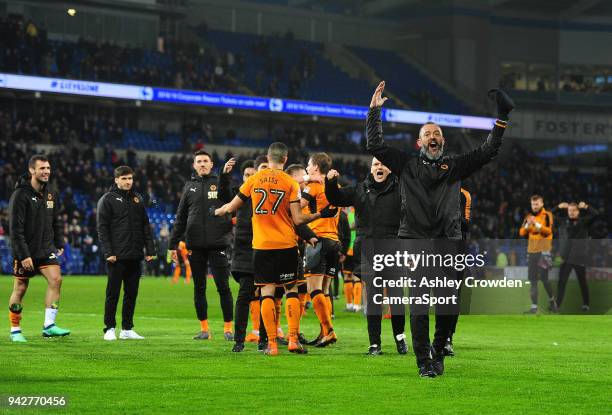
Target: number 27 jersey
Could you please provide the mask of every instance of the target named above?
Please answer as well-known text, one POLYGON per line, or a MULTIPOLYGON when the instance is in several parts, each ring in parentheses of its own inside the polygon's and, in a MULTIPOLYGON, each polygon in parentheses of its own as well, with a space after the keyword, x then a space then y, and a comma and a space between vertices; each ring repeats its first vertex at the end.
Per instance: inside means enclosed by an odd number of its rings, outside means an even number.
POLYGON ((296 247, 296 235, 293 222, 290 213, 290 203, 299 203, 301 196, 298 183, 290 176, 281 170, 268 168, 258 172, 252 176, 240 187, 238 195, 243 201, 251 197, 253 213, 252 217, 253 235, 252 248, 261 250, 282 249, 296 247))

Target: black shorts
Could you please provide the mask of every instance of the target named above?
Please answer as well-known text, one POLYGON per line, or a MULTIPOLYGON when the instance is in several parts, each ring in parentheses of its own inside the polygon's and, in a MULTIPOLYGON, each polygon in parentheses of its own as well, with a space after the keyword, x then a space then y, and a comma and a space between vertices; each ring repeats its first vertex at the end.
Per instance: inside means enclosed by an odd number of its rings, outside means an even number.
POLYGON ((48 258, 33 259, 34 270, 28 271, 23 268, 20 261, 14 259, 13 266, 13 274, 15 278, 22 279, 27 279, 32 277, 39 273, 43 269, 52 266, 60 266, 59 262, 55 254, 51 254, 48 258))
MULTIPOLYGON (((352 255, 346 255, 345 260, 342 265, 342 272, 345 274, 352 274, 354 269, 354 256, 352 255)), ((351 275, 344 275, 346 277, 351 275)))
POLYGON ((319 238, 319 243, 322 244, 319 263, 311 268, 305 266, 305 276, 307 277, 324 275, 328 277, 335 278, 337 275, 339 263, 340 242, 325 238, 319 238))
POLYGON ((253 249, 253 264, 255 280, 255 285, 268 285, 285 286, 295 284, 297 279, 298 259, 298 252, 297 247, 287 248, 288 249, 261 250, 253 249))

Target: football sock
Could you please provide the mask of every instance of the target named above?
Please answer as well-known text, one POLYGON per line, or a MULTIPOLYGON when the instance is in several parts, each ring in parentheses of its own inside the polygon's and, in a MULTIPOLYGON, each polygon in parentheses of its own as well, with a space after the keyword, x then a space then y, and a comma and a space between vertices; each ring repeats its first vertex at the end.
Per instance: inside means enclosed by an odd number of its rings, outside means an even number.
POLYGON ((331 317, 333 313, 333 307, 331 298, 330 294, 325 294, 325 298, 328 315, 331 321, 331 317))
POLYGON ((286 316, 289 328, 289 337, 292 341, 296 340, 299 334, 299 329, 301 314, 301 310, 299 298, 297 293, 288 293, 286 297, 286 302, 285 306, 286 316))
POLYGON ((321 324, 323 333, 326 336, 331 328, 331 323, 328 311, 327 300, 326 302, 325 296, 321 290, 316 290, 311 293, 311 295, 314 311, 321 324))
POLYGON ((345 280, 344 283, 344 292, 345 296, 346 304, 352 304, 353 302, 353 284, 352 280, 345 280))
POLYGON ((277 327, 280 327, 281 321, 281 314, 282 302, 282 298, 274 298, 275 307, 276 313, 276 317, 277 327))
POLYGON ((206 319, 204 320, 200 320, 200 323, 201 331, 207 332, 209 331, 208 320, 206 319))
POLYGON ((233 332, 232 326, 232 322, 230 321, 228 322, 224 322, 224 333, 231 332, 229 333, 233 332))
POLYGON ((362 285, 361 281, 357 281, 353 283, 353 304, 357 305, 361 305, 362 301, 362 285))
POLYGON ((276 310, 274 298, 271 296, 263 296, 261 303, 261 313, 264 324, 268 337, 268 342, 276 342, 277 332, 276 310))
POLYGON ((191 265, 186 265, 186 283, 189 283, 191 279, 192 275, 191 265))
POLYGON ((49 308, 45 308, 45 316, 44 323, 43 327, 46 328, 55 324, 56 317, 58 312, 59 304, 59 302, 55 301, 57 302, 53 302, 49 308))
POLYGON ((307 294, 303 293, 298 294, 298 295, 300 303, 300 314, 301 316, 304 314, 305 310, 306 298, 307 294))
POLYGON ((260 323, 260 303, 259 299, 254 299, 256 300, 251 300, 250 305, 250 315, 252 326, 252 330, 255 331, 259 331, 260 323))
POLYGON ((22 308, 21 304, 12 304, 9 308, 9 318, 11 326, 11 333, 21 331, 20 325, 21 317, 22 319, 21 311, 22 313, 22 308))
POLYGON ((172 282, 176 282, 178 281, 181 274, 181 270, 180 266, 176 265, 174 270, 173 277, 173 278, 172 282))

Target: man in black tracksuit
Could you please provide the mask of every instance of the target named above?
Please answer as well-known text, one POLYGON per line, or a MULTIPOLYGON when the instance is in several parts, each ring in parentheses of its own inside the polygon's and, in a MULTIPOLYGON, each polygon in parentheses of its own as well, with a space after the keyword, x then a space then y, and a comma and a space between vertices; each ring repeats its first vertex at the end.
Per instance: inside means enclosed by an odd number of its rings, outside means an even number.
POLYGON ((213 165, 212 157, 206 151, 200 150, 194 153, 193 167, 195 171, 190 180, 186 182, 179 204, 169 246, 171 255, 174 261, 178 260, 176 250, 180 241, 184 240, 191 255, 190 260, 194 282, 194 299, 197 316, 200 322, 200 332, 193 339, 204 340, 210 338, 208 322, 206 291, 206 284, 209 262, 220 299, 224 322, 224 338, 229 341, 233 340, 232 322, 233 318, 233 300, 229 285, 229 264, 226 251, 230 243, 232 226, 231 219, 228 215, 214 216, 214 210, 224 204, 218 199, 218 177, 211 173, 213 165))
MULTIPOLYGON (((233 255, 231 266, 232 277, 240 284, 235 306, 234 337, 235 344, 231 351, 236 352, 243 352, 249 313, 250 302, 254 300, 255 290, 253 270, 252 229, 252 212, 251 199, 249 199, 236 211, 236 222, 234 230, 233 255)), ((238 189, 231 186, 231 172, 236 160, 232 158, 225 165, 219 179, 218 196, 221 203, 229 203, 237 193, 238 189)), ((248 160, 241 165, 241 171, 244 182, 257 171, 253 160, 248 160)))
MULTIPOLYGON (((381 108, 386 99, 382 97, 385 86, 384 80, 376 88, 371 101, 367 121, 367 150, 398 176, 401 200, 401 217, 398 237, 406 239, 426 239, 461 240, 461 223, 460 190, 461 181, 478 170, 496 156, 502 143, 502 138, 509 112, 515 107, 512 101, 502 90, 489 90, 489 96, 496 98, 498 117, 491 132, 483 144, 470 152, 453 157, 443 156, 444 140, 441 128, 434 123, 426 123, 421 128, 417 143, 421 149, 419 155, 412 155, 399 149, 388 146, 383 139, 381 116, 381 108)), ((430 344, 429 329, 428 306, 416 306, 412 304, 410 310, 411 333, 420 376, 434 377, 443 373, 443 349, 451 330, 452 315, 439 314, 436 307, 436 330, 433 343, 433 352, 430 344)), ((430 292, 430 288, 411 288, 411 297, 419 297, 430 292)), ((444 294, 456 295, 456 289, 446 288, 444 294)), ((440 272, 449 273, 447 269, 441 269, 440 272)))
POLYGON ((14 287, 9 300, 9 318, 11 326, 10 337, 12 342, 27 342, 22 333, 20 324, 23 309, 22 302, 29 285, 29 279, 38 273, 42 274, 47 280, 45 315, 42 333, 43 337, 67 336, 71 332, 54 324, 58 312, 62 278, 58 258, 63 252, 63 224, 59 219, 58 195, 48 189, 48 183, 51 172, 51 167, 48 159, 41 155, 33 155, 28 164, 28 173, 19 178, 9 201, 9 230, 13 262, 14 287))
POLYGON ((104 340, 116 340, 115 329, 116 321, 115 316, 122 283, 124 288, 124 292, 122 312, 122 328, 119 339, 144 339, 133 330, 133 319, 140 278, 142 273, 141 264, 143 256, 149 263, 155 255, 155 249, 149 220, 142 196, 132 190, 134 170, 127 166, 121 166, 116 168, 114 172, 115 182, 108 191, 99 199, 97 207, 97 229, 102 250, 107 263, 108 277, 104 316, 104 340), (146 257, 142 251, 146 249, 146 257))
MULTIPOLYGON (((377 159, 373 157, 371 172, 364 181, 355 185, 339 188, 337 180, 339 173, 335 170, 330 170, 326 176, 325 195, 330 204, 341 207, 354 206, 355 210, 356 232, 356 237, 354 245, 354 274, 362 279, 366 271, 365 266, 361 261, 362 242, 366 239, 396 239, 399 226, 400 197, 397 177, 377 159)), ((373 286, 372 278, 366 278, 366 291, 368 299, 367 312, 368 330, 370 345, 367 355, 382 355, 381 336, 382 305, 372 300, 375 294, 383 294, 383 288, 373 286)), ((405 307, 401 304, 391 306, 393 336, 399 354, 407 354, 404 331, 405 327, 405 307)), ((403 297, 402 289, 391 289, 387 288, 387 296, 403 297)))
POLYGON ((563 202, 553 209, 553 213, 563 218, 560 225, 561 255, 563 260, 559 272, 559 276, 557 302, 558 307, 560 307, 564 297, 566 285, 573 268, 575 270, 583 300, 582 311, 586 312, 590 310, 590 303, 589 292, 586 277, 586 265, 588 261, 588 250, 589 228, 597 217, 599 212, 583 202, 577 203, 567 203, 563 202))

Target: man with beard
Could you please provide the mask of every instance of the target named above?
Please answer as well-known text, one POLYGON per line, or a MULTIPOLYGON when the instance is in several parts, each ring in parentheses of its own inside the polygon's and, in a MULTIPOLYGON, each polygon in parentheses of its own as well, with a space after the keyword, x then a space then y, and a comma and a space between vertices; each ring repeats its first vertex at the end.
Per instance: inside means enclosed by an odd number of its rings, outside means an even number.
POLYGON ((557 312, 557 305, 553 293, 552 285, 548 279, 548 271, 552 266, 552 258, 551 254, 553 234, 553 217, 551 213, 544 208, 543 196, 538 195, 531 196, 531 213, 526 216, 519 231, 520 237, 528 237, 528 278, 531 283, 530 287, 531 301, 532 303, 530 309, 525 313, 535 314, 538 310, 538 280, 541 280, 549 298, 549 311, 553 312, 557 312))
MULTIPOLYGON (((366 238, 375 239, 389 239, 396 238, 399 226, 399 216, 395 213, 400 210, 400 199, 397 177, 377 159, 373 157, 371 171, 366 180, 358 184, 340 188, 337 181, 339 174, 336 170, 330 170, 326 176, 325 191, 326 198, 332 205, 341 207, 350 206, 355 206, 356 236, 353 253, 354 261, 354 275, 362 281, 365 266, 361 260, 362 243, 366 238)), ((370 345, 367 355, 382 355, 381 336, 382 305, 373 301, 374 295, 383 293, 383 288, 376 287, 372 282, 373 276, 365 277, 368 302, 367 313, 367 322, 370 345)), ((391 305, 391 321, 394 341, 399 354, 407 354, 404 330, 405 326, 405 308, 403 304, 391 305)), ((403 297, 403 289, 388 288, 388 296, 403 297)))
POLYGON ((43 337, 69 336, 70 331, 59 327, 55 323, 58 311, 62 279, 60 267, 57 257, 62 255, 63 251, 62 229, 63 225, 58 218, 59 209, 57 195, 47 189, 51 170, 49 160, 40 154, 30 157, 28 165, 28 173, 19 179, 9 201, 9 224, 11 247, 14 259, 14 287, 9 301, 10 339, 14 342, 27 342, 21 331, 20 323, 22 316, 22 301, 28 288, 30 278, 40 272, 47 280, 48 285, 45 301, 46 307, 42 333, 43 337))
POLYGON ((190 261, 194 283, 194 301, 198 320, 200 321, 200 332, 193 338, 197 340, 205 340, 211 337, 208 324, 208 306, 206 296, 206 288, 209 262, 219 296, 224 320, 224 337, 228 342, 233 340, 232 322, 233 318, 233 300, 229 285, 229 265, 226 250, 230 243, 232 223, 230 217, 224 216, 216 217, 210 213, 223 204, 218 198, 218 181, 217 176, 211 173, 213 166, 213 160, 209 153, 199 150, 194 153, 193 168, 195 172, 184 187, 177 211, 176 218, 170 241, 170 252, 173 260, 178 262, 177 249, 180 240, 184 240, 191 255, 190 261))
POLYGON ((573 268, 579 284, 583 302, 582 311, 587 313, 590 309, 589 291, 586 278, 586 269, 588 249, 589 229, 592 224, 598 215, 598 211, 588 205, 584 202, 577 203, 570 203, 564 202, 559 204, 557 208, 553 209, 555 213, 563 218, 560 226, 561 252, 561 256, 563 259, 559 272, 559 277, 557 297, 557 304, 559 308, 564 298, 566 285, 573 268))
MULTIPOLYGON (((498 117, 491 132, 483 144, 469 152, 456 156, 444 156, 444 136, 440 126, 430 121, 421 127, 417 141, 420 151, 417 156, 390 146, 384 142, 381 119, 382 107, 387 98, 382 96, 386 84, 383 80, 377 87, 371 99, 366 128, 367 132, 367 150, 398 176, 401 201, 401 215, 398 237, 406 239, 461 241, 461 221, 460 190, 461 182, 493 159, 498 153, 509 115, 514 107, 512 100, 501 90, 491 90, 488 95, 496 100, 498 117)), ((433 344, 429 342, 429 307, 425 304, 417 305, 411 304, 410 322, 413 345, 420 377, 434 377, 443 374, 444 366, 443 349, 451 330, 453 318, 451 311, 443 313, 436 306, 436 327, 433 344)), ((429 294, 429 287, 411 289, 410 294, 413 298, 429 294)), ((457 295, 456 289, 445 288, 444 295, 457 295)), ((450 245, 433 241, 433 245, 450 245)), ((439 269, 445 274, 449 274, 448 269, 439 269)), ((445 278, 455 278, 452 273, 445 278)))

